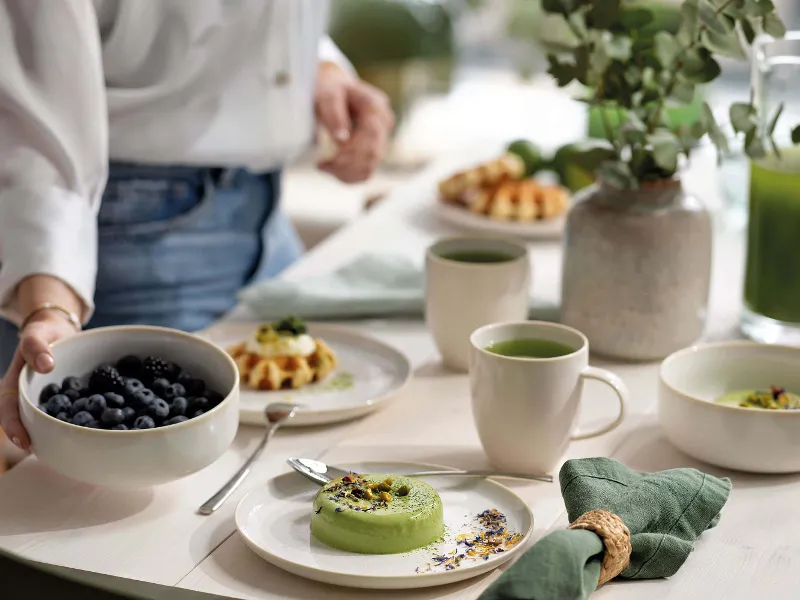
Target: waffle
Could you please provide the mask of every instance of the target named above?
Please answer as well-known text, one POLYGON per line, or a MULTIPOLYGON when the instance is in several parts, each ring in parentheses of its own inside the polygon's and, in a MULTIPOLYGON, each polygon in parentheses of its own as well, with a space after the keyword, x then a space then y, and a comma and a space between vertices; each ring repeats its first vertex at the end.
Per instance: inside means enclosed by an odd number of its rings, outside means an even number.
POLYGON ((315 339, 316 347, 314 352, 307 357, 289 356, 272 357, 268 358, 247 351, 245 342, 228 349, 228 353, 232 356, 237 365, 243 384, 248 388, 263 390, 297 389, 314 382, 320 381, 329 375, 336 366, 336 357, 332 349, 319 339, 315 339))
POLYGON ((506 154, 500 158, 457 173, 439 183, 439 195, 444 202, 462 203, 464 195, 474 190, 494 185, 506 180, 518 180, 524 175, 525 165, 520 158, 512 154, 506 154))
POLYGON ((567 211, 569 197, 567 191, 560 186, 544 185, 530 179, 518 181, 505 181, 490 187, 476 190, 466 196, 463 203, 467 209, 474 213, 484 215, 495 220, 526 222, 551 219, 559 216, 567 211))

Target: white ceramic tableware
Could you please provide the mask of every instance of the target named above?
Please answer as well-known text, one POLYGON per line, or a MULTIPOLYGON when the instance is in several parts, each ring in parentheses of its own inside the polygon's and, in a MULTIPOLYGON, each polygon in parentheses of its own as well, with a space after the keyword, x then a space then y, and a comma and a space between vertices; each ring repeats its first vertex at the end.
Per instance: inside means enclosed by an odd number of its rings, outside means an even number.
MULTIPOLYGON (((331 584, 370 589, 411 589, 447 584, 478 576, 496 568, 523 550, 529 540, 533 525, 533 515, 524 501, 509 489, 491 480, 478 478, 426 477, 425 481, 435 488, 442 500, 446 530, 444 540, 422 549, 401 554, 377 555, 356 554, 328 547, 311 536, 310 525, 313 498, 320 488, 297 473, 291 472, 277 477, 250 491, 241 501, 235 513, 236 526, 250 548, 273 565, 300 576, 331 584), (508 531, 523 534, 523 541, 504 552, 490 555, 488 560, 464 560, 458 568, 447 570, 442 567, 425 572, 433 557, 464 547, 456 544, 456 535, 476 531, 475 516, 492 507, 506 515, 508 531)), ((446 469, 435 465, 411 463, 366 463, 347 465, 355 472, 400 474, 423 470, 446 469)))
POLYGON ((547 239, 553 239, 561 237, 565 231, 566 216, 561 216, 551 219, 526 222, 517 222, 492 219, 483 215, 477 214, 458 206, 436 201, 436 213, 442 220, 461 229, 501 236, 505 239, 512 238, 528 240, 547 239))
POLYGON ((52 344, 56 367, 49 374, 39 374, 25 366, 19 379, 21 419, 31 438, 33 452, 39 460, 54 470, 75 480, 107 487, 147 487, 176 480, 210 465, 226 451, 234 439, 238 428, 239 376, 234 361, 212 343, 193 335, 172 329, 144 326, 122 326, 93 329, 52 344), (59 382, 71 375, 88 378, 88 374, 97 366, 131 354, 139 356, 155 355, 177 363, 195 376, 204 379, 209 387, 223 394, 225 398, 219 405, 199 417, 175 425, 147 430, 113 431, 80 427, 59 420, 46 414, 38 406, 39 393, 48 383, 59 382))
POLYGON ((718 404, 714 400, 727 393, 740 390, 769 389, 773 384, 795 393, 800 393, 800 348, 739 341, 698 345, 678 351, 665 359, 660 368, 659 419, 667 437, 678 449, 695 458, 721 467, 757 473, 785 473, 800 472, 800 410, 765 410, 718 404))
MULTIPOLYGON (((294 418, 284 426, 289 427, 328 424, 361 417, 385 405, 396 397, 411 378, 412 372, 410 362, 401 352, 377 339, 342 326, 308 322, 309 334, 325 341, 336 354, 338 363, 334 372, 321 382, 308 385, 298 390, 261 391, 241 386, 240 421, 248 424, 265 425, 264 408, 271 402, 286 402, 298 404, 298 410, 294 418)), ((236 345, 250 338, 262 323, 259 322, 222 322, 199 334, 223 349, 236 345)))
POLYGON ((487 325, 477 330, 471 335, 470 377, 473 417, 484 449, 491 463, 499 469, 535 473, 551 472, 565 452, 570 442, 598 436, 611 431, 622 422, 628 398, 628 390, 621 378, 611 372, 588 365, 589 345, 585 336, 577 330, 559 324, 529 321, 487 325), (619 413, 610 423, 590 431, 574 431, 585 379, 599 380, 613 388, 619 400, 619 413), (499 342, 525 339, 545 340, 565 345, 574 350, 569 354, 552 358, 534 358, 499 355, 485 350, 489 346, 499 342))
POLYGON ((425 317, 445 365, 454 370, 467 371, 469 364, 469 337, 476 328, 495 322, 524 320, 528 317, 531 272, 527 249, 522 245, 494 239, 475 237, 461 237, 441 240, 428 248, 426 255, 425 317), (510 260, 483 263, 454 260, 448 257, 464 252, 473 253, 493 253, 508 256, 510 260))

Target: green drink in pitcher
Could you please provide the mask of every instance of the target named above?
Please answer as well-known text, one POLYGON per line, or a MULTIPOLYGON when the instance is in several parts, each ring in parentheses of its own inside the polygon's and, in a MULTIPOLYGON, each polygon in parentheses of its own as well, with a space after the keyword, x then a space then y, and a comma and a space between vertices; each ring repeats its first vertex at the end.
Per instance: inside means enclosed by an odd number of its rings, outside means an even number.
POLYGON ((745 290, 745 301, 748 309, 758 315, 800 327, 800 148, 784 149, 780 158, 774 155, 752 163, 750 194, 750 212, 748 236, 748 251, 745 290))

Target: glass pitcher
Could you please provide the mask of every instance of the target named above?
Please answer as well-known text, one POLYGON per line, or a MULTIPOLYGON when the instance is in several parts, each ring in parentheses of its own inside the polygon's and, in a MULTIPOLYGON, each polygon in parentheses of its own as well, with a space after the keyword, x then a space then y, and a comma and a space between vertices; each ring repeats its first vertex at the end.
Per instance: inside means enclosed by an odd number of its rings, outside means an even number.
POLYGON ((793 146, 790 136, 792 129, 800 125, 800 32, 791 32, 782 39, 767 38, 755 42, 753 59, 753 92, 762 122, 759 126, 763 132, 781 104, 784 108, 775 128, 774 137, 780 153, 774 152, 768 141, 764 141, 768 154, 765 158, 751 161, 751 170, 747 257, 744 293, 745 309, 740 323, 744 335, 759 342, 800 345, 800 146, 793 146))

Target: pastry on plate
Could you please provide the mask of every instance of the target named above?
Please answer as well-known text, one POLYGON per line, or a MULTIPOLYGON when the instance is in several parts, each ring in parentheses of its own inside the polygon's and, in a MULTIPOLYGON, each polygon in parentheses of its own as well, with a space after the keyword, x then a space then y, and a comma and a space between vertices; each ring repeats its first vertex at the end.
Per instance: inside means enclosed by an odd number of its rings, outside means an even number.
POLYGON ((525 163, 517 156, 513 154, 506 154, 498 159, 484 163, 457 173, 439 183, 439 195, 443 201, 457 203, 462 202, 465 195, 475 190, 494 185, 506 180, 518 180, 525 174, 525 163))
POLYGON ((565 213, 568 207, 569 197, 568 192, 560 186, 552 185, 543 185, 532 179, 506 181, 494 186, 476 191, 465 199, 466 206, 471 212, 487 216, 492 219, 525 222, 555 218, 565 213))
POLYGON ((314 338, 309 335, 304 321, 295 317, 288 317, 275 322, 260 326, 250 339, 228 349, 229 353, 236 363, 244 386, 253 389, 264 390, 297 389, 314 382, 320 381, 329 375, 335 368, 337 363, 335 353, 323 340, 314 338))

